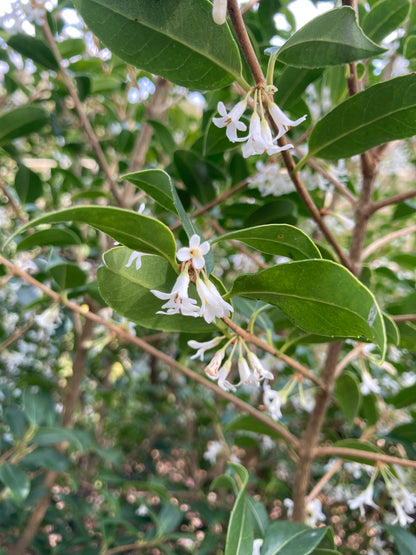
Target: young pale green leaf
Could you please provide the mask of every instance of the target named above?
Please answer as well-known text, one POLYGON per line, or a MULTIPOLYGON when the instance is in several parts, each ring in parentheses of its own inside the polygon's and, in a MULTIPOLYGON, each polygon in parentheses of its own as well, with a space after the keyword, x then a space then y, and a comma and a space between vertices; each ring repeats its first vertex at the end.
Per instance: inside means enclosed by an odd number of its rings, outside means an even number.
POLYGON ((241 483, 241 487, 234 505, 230 518, 227 534, 225 551, 225 555, 252 555, 254 538, 253 535, 253 527, 250 519, 249 508, 247 501, 246 490, 248 482, 248 472, 244 467, 238 464, 230 463, 230 464, 238 475, 241 483))
POLYGON ((343 158, 362 153, 375 146, 394 140, 413 136, 416 132, 416 74, 410 74, 377 84, 347 99, 321 119, 315 126, 309 138, 309 152, 307 157, 314 156, 329 159, 343 158))
POLYGON ((405 19, 410 9, 410 4, 409 0, 380 0, 366 15, 362 21, 362 27, 364 32, 369 38, 378 43, 397 28, 405 19))
POLYGON ((227 25, 218 25, 214 23, 211 13, 212 5, 206 0, 130 0, 119 2, 112 0, 75 0, 74 4, 90 28, 108 48, 126 62, 140 68, 161 76, 177 84, 194 89, 204 90, 221 88, 236 80, 246 86, 241 74, 241 61, 238 49, 227 25))
POLYGON ((22 106, 0 115, 0 145, 3 145, 9 142, 13 139, 37 132, 49 121, 49 116, 44 110, 36 106, 22 106))
POLYGON ((335 389, 335 397, 341 408, 347 422, 351 426, 358 412, 361 401, 361 394, 358 381, 355 375, 350 372, 346 372, 337 379, 335 389))
POLYGON ((398 555, 414 555, 416 552, 416 536, 401 527, 393 525, 389 525, 385 524, 384 527, 388 533, 392 535, 394 539, 396 545, 398 549, 398 555))
MULTIPOLYGON (((278 50, 277 59, 286 64, 296 67, 313 69, 348 63, 381 54, 387 49, 382 48, 366 37, 357 22, 355 11, 350 6, 344 6, 327 12, 315 18, 300 29, 278 50)), ((273 55, 273 49, 267 49, 273 55)))
POLYGON ((43 246, 57 246, 61 247, 71 245, 77 245, 81 244, 81 239, 76 233, 69 229, 59 228, 52 229, 47 229, 33 232, 32 234, 22 239, 17 246, 17 251, 21 251, 43 246))
POLYGON ((40 217, 27 223, 11 236, 9 241, 30 227, 34 227, 40 224, 52 223, 59 223, 70 221, 87 224, 107 234, 117 241, 134 250, 165 257, 175 269, 177 265, 175 258, 176 254, 176 245, 173 235, 167 226, 153 218, 138 214, 132 211, 113 207, 95 206, 81 206, 63 210, 40 217))
MULTIPOLYGON (((182 331, 190 333, 212 332, 212 327, 202 318, 195 318, 190 316, 158 314, 164 302, 151 293, 151 289, 166 292, 171 291, 177 275, 163 258, 152 256, 143 256, 141 262, 141 268, 137 270, 134 262, 127 269, 131 251, 123 247, 118 247, 105 253, 104 258, 105 266, 98 269, 97 278, 100 292, 107 304, 120 314, 129 320, 137 323, 146 328, 168 331, 182 331)), ((190 289, 191 295, 196 298, 195 290, 192 285, 190 289)))
POLYGON ((12 48, 24 56, 32 59, 35 63, 39 64, 48 69, 59 71, 59 66, 53 53, 49 46, 46 43, 39 39, 23 33, 18 33, 11 36, 7 43, 12 48))
POLYGON ((0 480, 10 491, 12 497, 16 504, 20 505, 27 497, 30 491, 30 481, 27 475, 20 469, 14 465, 6 462, 0 466, 0 480))
POLYGON ((151 169, 124 175, 123 178, 138 186, 150 196, 159 204, 166 209, 171 212, 178 215, 185 230, 189 238, 198 232, 188 216, 179 197, 175 187, 169 175, 165 171, 156 169, 151 169))
POLYGON ((313 258, 321 258, 319 250, 308 236, 298 228, 285 224, 272 224, 268 225, 259 226, 228 233, 214 240, 212 243, 220 242, 227 240, 235 239, 244 243, 262 252, 274 255, 285 256, 294 260, 301 260, 313 258))
POLYGON ((382 315, 373 294, 363 285, 346 268, 327 260, 306 260, 272 267, 256 274, 241 276, 235 282, 229 296, 240 295, 261 300, 278 307, 300 328, 313 333, 329 337, 352 338, 374 342, 378 345, 384 358, 386 343, 385 331, 382 315))
POLYGON ((327 527, 322 527, 317 529, 313 529, 304 524, 296 522, 291 522, 279 520, 271 523, 268 527, 261 551, 261 555, 309 555, 317 547, 324 537, 327 531, 327 527))

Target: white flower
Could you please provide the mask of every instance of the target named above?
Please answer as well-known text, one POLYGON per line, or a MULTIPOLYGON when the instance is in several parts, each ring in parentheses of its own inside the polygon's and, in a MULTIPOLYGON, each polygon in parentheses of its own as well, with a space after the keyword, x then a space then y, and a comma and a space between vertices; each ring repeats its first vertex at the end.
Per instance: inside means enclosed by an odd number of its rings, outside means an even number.
POLYGON ((190 260, 194 268, 199 270, 202 269, 205 263, 204 256, 210 249, 210 244, 206 241, 200 244, 200 238, 196 233, 190 238, 189 247, 183 247, 177 251, 177 259, 183 262, 190 260))
POLYGON ((396 513, 396 517, 392 522, 392 524, 400 523, 400 526, 404 527, 409 523, 413 522, 414 519, 408 515, 397 499, 393 499, 393 502, 396 513))
POLYGON ((414 514, 416 507, 416 496, 408 490, 402 482, 398 479, 386 480, 386 485, 390 495, 391 495, 393 503, 396 513, 396 517, 392 523, 394 524, 398 522, 403 527, 414 520, 409 514, 414 514))
POLYGON ((349 507, 353 510, 359 507, 362 518, 365 514, 364 505, 370 506, 376 509, 380 508, 374 503, 373 498, 373 487, 372 482, 361 494, 354 498, 348 501, 349 507))
POLYGON ((276 139, 278 139, 287 132, 290 127, 298 125, 304 121, 307 116, 305 115, 298 119, 294 121, 290 120, 274 102, 269 104, 268 109, 271 116, 278 129, 278 134, 276 139))
POLYGON ((381 390, 376 379, 373 378, 369 372, 364 368, 361 375, 362 381, 360 384, 360 390, 363 395, 367 395, 371 392, 377 393, 381 393, 381 390))
POLYGON ((206 367, 204 371, 211 379, 216 379, 218 376, 218 371, 225 355, 225 349, 223 348, 216 352, 214 356, 206 367))
POLYGON ((238 369, 240 377, 240 383, 247 384, 256 383, 256 381, 255 377, 251 371, 248 364, 247 360, 242 356, 240 356, 238 360, 238 369))
POLYGON ((136 261, 136 270, 138 270, 141 268, 142 264, 141 257, 146 254, 138 251, 133 251, 131 254, 127 263, 125 267, 129 268, 133 263, 135 259, 136 261))
POLYGON ((245 138, 238 138, 237 134, 237 130, 241 131, 245 131, 247 127, 243 122, 239 121, 245 110, 247 105, 246 98, 236 104, 236 105, 228 114, 223 102, 218 102, 217 109, 221 117, 214 117, 212 121, 218 128, 226 127, 226 135, 231 142, 236 142, 245 140, 245 138))
POLYGON ((255 373, 256 381, 258 381, 262 379, 266 379, 270 380, 274 378, 273 374, 266 369, 256 355, 252 351, 248 351, 247 355, 250 366, 255 373))
POLYGON ((236 391, 236 387, 232 384, 226 380, 231 369, 231 364, 232 364, 230 359, 228 359, 220 369, 218 373, 218 386, 222 389, 226 391, 236 391))
POLYGON ((219 25, 224 24, 226 20, 227 10, 227 0, 213 0, 212 16, 215 23, 219 25))
MULTIPOLYGON (((305 510, 306 514, 305 523, 312 527, 316 526, 317 522, 320 521, 326 520, 326 516, 322 511, 322 505, 321 501, 317 497, 306 504, 305 510)), ((294 504, 292 500, 286 497, 283 502, 283 503, 287 509, 287 514, 290 519, 293 514, 293 506, 294 504)))
POLYGON ((188 291, 190 281, 187 266, 184 269, 178 277, 171 292, 167 293, 156 290, 150 290, 154 295, 160 299, 168 301, 161 307, 167 309, 167 312, 159 311, 156 314, 165 314, 169 315, 178 313, 187 316, 191 316, 195 317, 199 316, 199 308, 195 299, 189 298, 188 291))
POLYGON ((261 547, 263 543, 263 539, 255 539, 253 543, 253 550, 252 555, 260 555, 260 553, 261 547))
POLYGON ((203 455, 203 458, 212 464, 215 464, 216 462, 217 455, 223 450, 223 446, 221 442, 219 441, 210 441, 207 446, 207 449, 203 455))
POLYGON ((193 340, 187 342, 188 346, 194 349, 198 349, 196 353, 189 358, 194 359, 198 358, 202 361, 206 350, 209 350, 217 346, 224 338, 224 336, 219 336, 209 341, 204 342, 200 342, 193 340))
POLYGON ((279 394, 279 392, 272 389, 268 383, 264 383, 263 401, 272 418, 276 421, 280 419, 282 415, 281 408, 282 404, 286 401, 279 394))
POLYGON ((59 315, 59 305, 55 304, 50 307, 45 311, 39 315, 35 316, 34 319, 38 326, 44 329, 54 330, 62 321, 62 319, 59 315))
POLYGON ((262 136, 261 121, 260 117, 256 111, 254 111, 250 119, 249 129, 249 133, 247 137, 247 142, 243 145, 242 152, 244 159, 252 155, 262 154, 267 150, 267 145, 265 144, 262 136))
POLYGON ((199 315, 204 317, 205 321, 208 323, 212 323, 217 318, 228 317, 233 310, 233 308, 230 304, 223 300, 221 296, 213 283, 206 278, 203 280, 198 276, 196 280, 196 288, 201 301, 201 306, 199 315))

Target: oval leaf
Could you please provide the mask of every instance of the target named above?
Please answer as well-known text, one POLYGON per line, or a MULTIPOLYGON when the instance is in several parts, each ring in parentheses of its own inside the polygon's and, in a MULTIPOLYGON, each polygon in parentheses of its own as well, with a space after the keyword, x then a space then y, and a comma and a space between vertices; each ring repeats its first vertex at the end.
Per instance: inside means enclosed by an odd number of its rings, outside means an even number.
MULTIPOLYGON (((317 68, 348 63, 377 55, 383 53, 386 49, 380 47, 367 37, 363 33, 357 22, 355 11, 350 6, 344 6, 327 12, 315 18, 304 26, 291 37, 278 51, 277 58, 281 62, 295 67, 310 68, 317 68)), ((267 49, 273 55, 273 49, 267 49)))
POLYGON ((59 66, 53 53, 49 46, 46 43, 39 39, 22 33, 16 33, 6 42, 9 46, 24 56, 29 58, 36 63, 41 65, 48 69, 59 71, 59 66))
POLYGON ((21 470, 12 464, 5 462, 0 467, 0 480, 5 486, 9 488, 12 497, 16 504, 21 504, 27 497, 30 491, 30 481, 27 475, 21 470))
POLYGON ((327 527, 322 527, 317 529, 313 529, 306 525, 298 522, 278 521, 274 521, 268 527, 261 551, 261 555, 308 555, 317 547, 324 537, 327 531, 327 527))
POLYGON ((349 372, 346 372, 337 379, 335 389, 335 396, 348 423, 351 426, 358 412, 361 400, 361 394, 358 381, 355 375, 349 372))
POLYGON ((242 485, 231 513, 227 534, 225 551, 225 555, 252 555, 253 549, 253 526, 250 518, 249 507, 246 496, 246 490, 248 482, 248 472, 243 466, 234 463, 230 463, 238 475, 242 485))
POLYGON ((314 258, 321 258, 319 250, 308 236, 300 230, 292 226, 284 224, 271 224, 244 229, 226 234, 213 241, 213 243, 227 240, 236 239, 262 252, 274 255, 285 256, 294 260, 300 260, 314 258))
POLYGON ((240 295, 258 299, 278 307, 299 327, 307 331, 324 336, 365 340, 377 343, 384 357, 386 341, 383 319, 376 301, 371 292, 363 285, 345 268, 333 262, 325 260, 308 260, 275 266, 253 275, 248 275, 237 278, 228 296, 240 295))
POLYGON ((316 124, 309 138, 309 151, 307 157, 314 156, 329 159, 344 158, 362 153, 375 146, 394 140, 413 136, 416 132, 416 74, 410 74, 377 84, 347 99, 330 112, 316 124))
POLYGON ((61 223, 67 221, 85 223, 107 234, 117 241, 134 250, 164 257, 177 269, 177 264, 175 259, 176 253, 176 244, 172 233, 167 226, 153 218, 136 213, 132 211, 118 208, 117 207, 92 206, 81 206, 63 210, 46 215, 31 221, 26 224, 10 237, 9 241, 30 227, 48 223, 61 223))
POLYGON ((31 133, 39 131, 49 120, 48 114, 41 108, 33 106, 26 106, 17 108, 5 113, 0 116, 0 144, 5 144, 11 140, 20 137, 25 136, 31 133))
POLYGON ((362 27, 367 36, 376 42, 379 42, 392 32, 396 30, 399 25, 404 21, 410 9, 410 4, 409 0, 381 0, 364 16, 362 23, 362 27))
POLYGON ((385 524, 384 527, 388 533, 392 535, 395 541, 396 545, 398 549, 398 555, 414 555, 416 552, 416 536, 405 530, 401 527, 393 525, 389 525, 385 524))
POLYGON ((75 0, 74 3, 87 24, 109 49, 125 61, 139 68, 161 76, 180 85, 194 89, 214 89, 226 86, 235 80, 245 84, 241 74, 241 62, 238 50, 227 25, 216 25, 211 16, 212 6, 207 0, 165 0, 161 1, 137 0, 125 0, 119 3, 112 0, 75 0))
POLYGON ((21 240, 17 246, 17 251, 21 251, 43 246, 58 246, 60 247, 70 245, 77 245, 81 244, 81 240, 78 235, 69 229, 57 228, 52 229, 47 229, 34 232, 29 236, 21 240))
MULTIPOLYGON (((212 327, 201 318, 188 317, 177 314, 170 315, 158 314, 164 302, 151 293, 150 289, 167 292, 171 291, 177 275, 163 258, 152 256, 142 256, 140 270, 136 269, 135 262, 127 268, 131 252, 130 250, 122 247, 118 247, 105 253, 104 258, 105 266, 100 268, 97 273, 98 284, 100 292, 106 303, 123 316, 129 320, 137 323, 146 328, 168 331, 185 331, 189 333, 198 333, 212 331, 212 327)), ((192 286, 190 290, 192 296, 192 286)))

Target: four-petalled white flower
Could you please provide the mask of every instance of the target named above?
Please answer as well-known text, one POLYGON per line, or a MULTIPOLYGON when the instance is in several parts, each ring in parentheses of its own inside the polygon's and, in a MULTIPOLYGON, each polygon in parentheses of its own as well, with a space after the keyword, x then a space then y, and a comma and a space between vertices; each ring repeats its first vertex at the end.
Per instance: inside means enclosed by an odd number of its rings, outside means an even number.
POLYGON ((200 238, 196 233, 190 237, 189 247, 183 247, 178 250, 177 255, 178 260, 182 262, 190 261, 195 269, 201 270, 204 266, 205 262, 204 255, 207 254, 210 249, 209 242, 205 241, 200 245, 200 238))
POLYGON ((239 138, 237 134, 237 130, 241 131, 245 131, 247 127, 240 119, 246 109, 247 103, 246 99, 236 103, 236 105, 228 114, 223 102, 221 101, 217 104, 217 109, 221 117, 213 117, 213 123, 220 128, 226 127, 226 137, 232 142, 244 141, 246 138, 239 138))

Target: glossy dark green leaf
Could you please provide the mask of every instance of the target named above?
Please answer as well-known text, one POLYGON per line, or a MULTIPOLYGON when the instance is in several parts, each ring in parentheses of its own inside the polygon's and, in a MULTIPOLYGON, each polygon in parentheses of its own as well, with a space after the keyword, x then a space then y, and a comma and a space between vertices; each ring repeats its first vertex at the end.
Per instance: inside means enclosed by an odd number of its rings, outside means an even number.
POLYGON ((368 426, 374 426, 378 421, 380 416, 380 412, 378 404, 378 400, 376 396, 373 392, 371 392, 363 397, 360 409, 360 415, 366 422, 368 426))
POLYGON ((412 136, 416 133, 416 74, 409 74, 377 84, 347 99, 321 119, 314 128, 309 138, 309 150, 308 157, 313 156, 329 159, 345 158, 364 152, 373 147, 387 142, 412 136))
POLYGON ((45 467, 60 472, 66 472, 69 467, 69 459, 63 454, 52 448, 46 447, 40 447, 25 456, 21 463, 28 467, 30 466, 36 469, 43 468, 45 467))
MULTIPOLYGON (((355 11, 350 6, 344 6, 327 12, 315 18, 304 26, 291 37, 278 51, 277 59, 282 62, 291 66, 311 69, 348 63, 381 54, 386 50, 380 47, 367 37, 357 23, 355 11)), ((273 48, 267 50, 273 53, 273 48)))
POLYGON ((61 263, 53 266, 49 268, 49 272, 61 290, 77 288, 82 286, 86 283, 87 279, 87 275, 78 265, 70 263, 61 263))
POLYGON ((0 481, 8 488, 15 503, 19 505, 26 499, 30 491, 30 481, 27 475, 20 469, 14 465, 6 462, 0 466, 0 481))
POLYGON ((6 112, 0 116, 0 145, 5 144, 13 139, 25 136, 32 133, 40 131, 41 128, 44 127, 49 120, 48 114, 42 109, 36 106, 22 106, 6 112))
POLYGON ((416 536, 401 527, 394 525, 390 525, 384 524, 383 526, 390 535, 393 536, 396 545, 398 549, 398 555, 414 555, 416 552, 416 536))
POLYGON ((33 438, 33 443, 42 446, 47 446, 61 443, 62 442, 68 442, 76 449, 81 451, 85 449, 85 446, 74 430, 61 427, 43 427, 45 428, 40 428, 33 438))
POLYGON ((340 406, 349 425, 351 426, 358 412, 361 400, 361 395, 358 381, 355 375, 350 372, 346 372, 337 379, 335 389, 335 397, 340 406))
POLYGON ((300 328, 315 334, 333 337, 348 337, 376 342, 384 356, 386 341, 384 325, 380 310, 372 293, 366 288, 344 267, 327 260, 307 260, 275 266, 252 275, 240 276, 235 282, 229 296, 240 295, 258 299, 278 307, 300 328))
POLYGON ((170 212, 178 215, 185 230, 189 238, 197 232, 193 224, 186 213, 184 209, 175 187, 169 175, 165 171, 156 169, 145 170, 124 175, 123 178, 134 184, 144 191, 160 205, 170 212))
POLYGON ((207 203, 215 198, 216 192, 213 183, 213 179, 218 179, 223 177, 216 167, 211 163, 192 151, 182 150, 177 150, 174 154, 174 162, 178 172, 189 193, 195 196, 199 202, 203 204, 207 203))
POLYGON ((264 537, 269 521, 268 514, 266 509, 262 502, 256 499, 249 495, 246 495, 246 500, 248 507, 250 517, 254 532, 260 537, 264 537))
POLYGON ((297 67, 289 66, 285 66, 282 71, 277 74, 275 83, 278 88, 278 91, 275 95, 275 100, 281 109, 287 109, 294 105, 298 99, 305 91, 308 85, 319 77, 322 73, 322 69, 304 69, 297 67))
POLYGON ((35 202, 38 197, 42 194, 43 190, 42 182, 39 176, 34 172, 21 163, 15 177, 15 188, 20 200, 23 204, 35 202))
POLYGON ((136 213, 132 211, 113 207, 95 206, 80 206, 45 215, 29 222, 22 227, 10 237, 9 241, 30 227, 47 223, 59 223, 70 221, 87 224, 107 234, 117 241, 134 250, 164 257, 176 268, 177 264, 175 259, 176 253, 176 245, 173 235, 167 226, 153 218, 136 213))
POLYGON ((321 258, 319 250, 308 236, 299 229, 289 225, 283 224, 272 224, 270 225, 259 226, 228 233, 214 240, 212 243, 220 242, 227 240, 235 239, 244 243, 262 252, 274 255, 285 256, 294 260, 300 260, 314 258, 321 258))
MULTIPOLYGON (((167 292, 171 291, 177 275, 163 258, 151 256, 143 256, 141 269, 137 270, 134 262, 129 268, 125 267, 130 258, 131 250, 122 247, 118 247, 105 253, 104 258, 105 266, 100 268, 97 273, 98 284, 100 292, 106 303, 122 316, 147 328, 156 329, 164 331, 182 331, 192 333, 200 333, 206 331, 212 331, 212 326, 207 324, 202 318, 195 318, 190 316, 157 314, 164 302, 151 293, 150 289, 167 292)), ((191 287, 190 292, 196 298, 195 290, 191 287)))
POLYGON ((230 463, 233 468, 239 477, 241 484, 240 490, 238 494, 233 508, 231 514, 227 532, 225 555, 252 555, 253 549, 253 541, 254 541, 252 524, 250 519, 249 508, 247 503, 246 492, 248 481, 248 472, 244 467, 238 464, 230 463))
POLYGON ((292 200, 283 198, 281 199, 267 202, 262 206, 251 212, 244 222, 245 226, 249 227, 273 223, 284 223, 292 225, 296 225, 298 218, 298 210, 296 205, 292 200))
MULTIPOLYGON (((365 442, 354 439, 345 439, 334 443, 334 447, 346 448, 359 450, 378 454, 382 453, 382 451, 368 442, 365 442)), ((359 455, 355 456, 343 455, 344 459, 350 460, 361 463, 361 464, 374 465, 377 463, 369 459, 365 459, 360 457, 359 455)))
POLYGON ((18 406, 12 405, 7 407, 4 411, 4 418, 10 429, 10 431, 14 438, 22 439, 25 433, 27 426, 27 420, 24 412, 18 406))
POLYGON ((322 527, 317 529, 313 529, 303 523, 284 521, 280 520, 271 523, 268 527, 261 551, 261 555, 308 555, 317 547, 324 537, 327 531, 327 527, 322 527))
POLYGON ((384 39, 388 35, 397 29, 397 28, 404 20, 409 12, 410 6, 409 0, 380 0, 366 15, 362 21, 362 29, 367 36, 377 43, 384 39))
POLYGON ((23 33, 16 33, 18 34, 13 34, 7 42, 9 46, 24 56, 30 58, 37 64, 39 64, 48 69, 59 71, 59 66, 53 53, 49 46, 46 43, 39 39, 23 33))
POLYGON ((17 246, 17 251, 21 251, 43 246, 56 246, 61 247, 71 245, 77 245, 81 244, 81 240, 79 236, 70 229, 58 228, 50 229, 36 231, 34 232, 20 241, 17 246))
POLYGON ((388 435, 396 440, 403 442, 416 443, 416 422, 413 421, 408 423, 397 426, 392 430, 390 431, 388 435))
POLYGON ((110 50, 128 63, 163 77, 180 85, 194 89, 216 89, 227 85, 235 80, 243 82, 241 75, 241 62, 238 50, 227 25, 216 25, 211 16, 212 6, 207 0, 164 0, 160 1, 138 0, 125 0, 121 3, 110 0, 75 0, 74 4, 90 28, 110 50))
POLYGON ((147 122, 152 126, 156 136, 162 148, 167 155, 171 156, 176 149, 176 144, 173 136, 169 128, 158 120, 148 119, 147 122))

